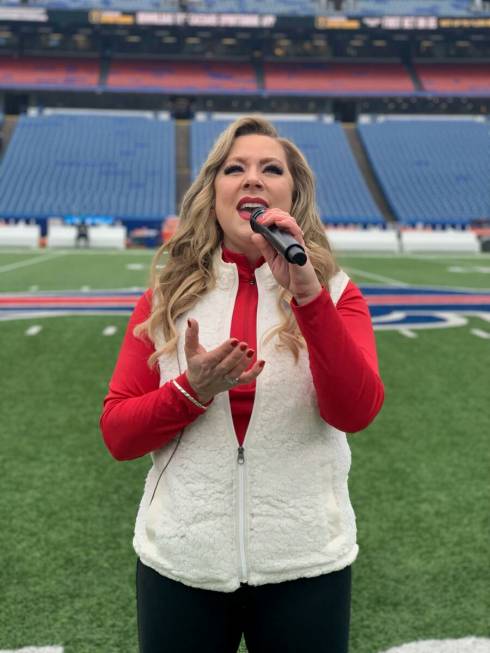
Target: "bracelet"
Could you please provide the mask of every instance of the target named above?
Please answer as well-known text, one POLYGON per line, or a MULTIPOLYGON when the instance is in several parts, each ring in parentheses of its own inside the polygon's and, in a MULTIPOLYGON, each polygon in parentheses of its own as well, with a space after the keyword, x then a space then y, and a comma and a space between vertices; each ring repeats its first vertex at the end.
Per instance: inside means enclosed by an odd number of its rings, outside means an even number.
POLYGON ((172 379, 172 382, 175 387, 189 400, 195 405, 200 408, 204 410, 207 410, 207 406, 206 406, 202 404, 193 397, 176 382, 175 379, 172 379))

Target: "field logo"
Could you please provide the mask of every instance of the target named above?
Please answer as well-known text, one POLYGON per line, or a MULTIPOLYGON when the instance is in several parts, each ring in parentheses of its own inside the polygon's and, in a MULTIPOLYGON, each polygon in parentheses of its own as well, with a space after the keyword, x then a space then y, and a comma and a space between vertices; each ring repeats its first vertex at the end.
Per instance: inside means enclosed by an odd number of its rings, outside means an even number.
MULTIPOLYGON (((375 330, 405 330, 441 328, 466 325, 469 317, 478 317, 490 323, 490 291, 481 291, 426 287, 403 287, 367 285, 360 287, 368 303, 375 330)), ((0 321, 61 316, 86 315, 129 315, 144 290, 133 290, 63 291, 28 293, 0 293, 0 321)))
POLYGON ((485 290, 481 291, 427 287, 362 286, 361 290, 368 303, 375 330, 408 330, 442 328, 467 325, 468 317, 477 317, 490 323, 490 291, 485 290))

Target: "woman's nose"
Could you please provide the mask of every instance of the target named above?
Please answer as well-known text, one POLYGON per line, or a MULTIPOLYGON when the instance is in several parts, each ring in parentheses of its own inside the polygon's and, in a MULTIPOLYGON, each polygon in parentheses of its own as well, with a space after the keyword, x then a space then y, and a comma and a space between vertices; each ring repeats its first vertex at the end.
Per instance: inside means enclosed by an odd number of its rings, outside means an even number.
POLYGON ((255 170, 251 170, 244 176, 243 183, 243 188, 257 187, 261 188, 263 186, 262 181, 259 174, 255 170))

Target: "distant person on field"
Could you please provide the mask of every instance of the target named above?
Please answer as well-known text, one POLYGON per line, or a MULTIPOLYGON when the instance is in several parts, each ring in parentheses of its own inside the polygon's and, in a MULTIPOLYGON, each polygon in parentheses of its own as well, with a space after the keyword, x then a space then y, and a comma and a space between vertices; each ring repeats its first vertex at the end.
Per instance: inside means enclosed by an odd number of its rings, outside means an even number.
POLYGON ((89 234, 88 227, 85 221, 86 220, 82 220, 76 224, 76 234, 75 245, 77 248, 83 245, 85 247, 89 247, 89 234))
POLYGON ((236 653, 243 633, 249 653, 345 653, 348 649, 352 564, 357 556, 356 529, 347 484, 351 456, 345 433, 363 430, 374 418, 383 404, 383 386, 378 373, 375 343, 368 307, 359 290, 336 264, 316 210, 313 175, 301 152, 289 141, 279 138, 271 123, 253 115, 236 121, 221 134, 184 199, 176 234, 155 256, 152 282, 133 312, 104 403, 101 427, 107 447, 117 460, 130 460, 151 453, 152 461, 136 522, 134 544, 137 555, 137 604, 140 653, 236 653), (306 247, 308 261, 301 267, 287 263, 262 237, 250 230, 250 212, 258 205, 266 209, 260 221, 289 232, 306 247), (160 266, 162 252, 169 253, 165 267, 160 266))

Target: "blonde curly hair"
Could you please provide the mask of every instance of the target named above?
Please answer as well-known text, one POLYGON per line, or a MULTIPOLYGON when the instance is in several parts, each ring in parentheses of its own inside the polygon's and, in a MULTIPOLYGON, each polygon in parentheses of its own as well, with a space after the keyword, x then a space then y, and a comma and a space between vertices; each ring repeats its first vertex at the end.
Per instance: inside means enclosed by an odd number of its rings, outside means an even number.
MULTIPOLYGON (((246 135, 257 134, 268 136, 280 143, 284 149, 289 170, 294 183, 291 213, 303 231, 308 254, 321 285, 328 288, 328 282, 338 269, 316 207, 314 175, 302 153, 291 141, 280 137, 271 122, 259 116, 241 117, 229 125, 217 139, 199 173, 183 198, 178 228, 172 238, 156 252, 151 269, 151 286, 153 290, 153 305, 149 318, 134 329, 135 336, 146 335, 152 342, 156 343, 156 334, 163 332, 165 345, 153 352, 148 361, 150 367, 155 364, 159 356, 175 349, 179 336, 175 323, 178 317, 190 310, 202 295, 214 286, 213 258, 223 239, 223 233, 214 213, 211 209, 215 202, 214 182, 231 149, 236 138, 246 135), (164 252, 169 256, 163 267, 161 262, 164 252)), ((279 348, 289 348, 297 361, 300 350, 305 344, 289 304, 292 294, 281 288, 278 292, 278 306, 283 319, 281 323, 266 335, 267 340, 277 335, 279 348)))

